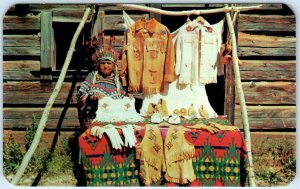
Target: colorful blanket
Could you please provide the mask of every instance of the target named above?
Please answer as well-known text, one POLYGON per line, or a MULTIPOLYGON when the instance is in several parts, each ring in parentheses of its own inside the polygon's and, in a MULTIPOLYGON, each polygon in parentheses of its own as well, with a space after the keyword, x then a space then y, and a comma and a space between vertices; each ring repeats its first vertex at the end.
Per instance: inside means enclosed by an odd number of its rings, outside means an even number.
MULTIPOLYGON (((195 145, 195 157, 193 160, 193 166, 196 177, 196 180, 186 186, 244 186, 248 170, 247 155, 247 150, 244 142, 242 133, 238 131, 218 131, 215 135, 206 131, 196 130, 186 131, 185 136, 188 141, 195 145)), ((79 144, 82 155, 82 163, 84 168, 88 186, 141 186, 142 184, 139 178, 139 164, 135 157, 135 149, 125 148, 121 150, 116 150, 112 148, 107 136, 103 135, 101 139, 90 135, 90 128, 79 137, 79 144)), ((212 118, 212 119, 199 121, 203 123, 209 121, 216 122, 225 125, 229 124, 228 120, 212 118)), ((155 186, 179 186, 176 184, 167 182, 162 178, 155 186)), ((134 131, 139 143, 143 138, 145 130, 134 131)), ((196 124, 190 121, 181 124, 184 125, 196 124)))

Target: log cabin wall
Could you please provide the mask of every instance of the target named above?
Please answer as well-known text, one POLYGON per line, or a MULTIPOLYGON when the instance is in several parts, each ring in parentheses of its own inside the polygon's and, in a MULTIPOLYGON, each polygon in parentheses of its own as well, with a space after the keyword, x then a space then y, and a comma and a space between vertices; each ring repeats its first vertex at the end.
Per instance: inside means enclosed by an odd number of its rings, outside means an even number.
MULTIPOLYGON (((18 6, 11 7, 7 12, 3 21, 3 56, 3 113, 4 133, 12 133, 19 143, 24 143, 24 135, 26 128, 30 127, 33 113, 36 117, 38 124, 44 108, 54 88, 72 37, 85 9, 85 5, 45 5, 33 4, 23 6, 20 12, 18 6)), ((238 29, 238 54, 243 63, 240 67, 242 80, 250 123, 251 130, 263 132, 270 131, 278 132, 289 131, 295 131, 296 125, 296 59, 295 16, 288 8, 281 4, 264 4, 260 10, 243 12, 240 13, 237 25, 238 29)), ((80 55, 81 44, 89 31, 92 14, 83 32, 79 38, 66 78, 50 113, 44 133, 44 139, 49 141, 56 131, 70 135, 79 130, 80 126, 77 118, 76 97, 77 90, 87 73, 86 67, 80 55)), ((102 5, 99 10, 105 12, 104 21, 105 35, 115 35, 117 39, 116 48, 122 50, 124 29, 123 25, 122 12, 120 8, 114 6, 102 5)), ((141 17, 155 17, 173 31, 186 22, 186 17, 176 17, 174 23, 174 17, 163 16, 132 10, 125 10, 135 20, 141 17)), ((168 10, 180 10, 203 9, 221 7, 220 4, 156 4, 148 5, 168 10)), ((236 97, 232 102, 235 108, 234 121, 236 125, 242 126, 239 105, 239 101, 236 97)), ((220 83, 221 87, 214 88, 213 94, 224 92, 224 79, 220 83)), ((203 15, 209 21, 217 20, 224 15, 203 15)), ((228 91, 223 98, 228 98, 228 91)), ((217 103, 224 103, 224 99, 217 103)))
MULTIPOLYGON (((241 12, 238 22, 238 55, 243 63, 240 67, 242 81, 249 118, 250 126, 252 130, 261 131, 277 131, 281 132, 288 131, 295 131, 296 127, 296 36, 296 28, 295 15, 286 5, 280 4, 263 4, 262 9, 244 12, 241 12)), ((241 118, 239 100, 236 98, 235 111, 235 120, 236 124, 241 125, 241 118)))

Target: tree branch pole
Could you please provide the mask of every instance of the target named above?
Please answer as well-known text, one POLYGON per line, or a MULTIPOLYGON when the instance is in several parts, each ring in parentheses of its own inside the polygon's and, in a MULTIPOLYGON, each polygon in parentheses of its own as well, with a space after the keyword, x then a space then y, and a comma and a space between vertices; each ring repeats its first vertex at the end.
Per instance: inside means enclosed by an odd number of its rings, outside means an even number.
POLYGON ((234 30, 232 21, 229 12, 225 13, 232 43, 232 56, 233 68, 235 79, 235 84, 240 102, 241 109, 242 119, 243 124, 245 141, 247 149, 247 154, 249 162, 250 169, 249 172, 249 182, 251 187, 256 185, 255 184, 255 179, 253 163, 252 157, 251 144, 251 140, 249 124, 248 116, 246 106, 244 94, 241 82, 240 72, 239 69, 237 51, 236 38, 234 30))
POLYGON ((126 8, 143 11, 150 12, 163 15, 176 16, 196 15, 208 14, 224 12, 239 11, 246 11, 251 10, 258 9, 262 6, 260 5, 255 6, 235 7, 228 7, 218 8, 207 10, 198 10, 180 11, 168 11, 150 7, 142 6, 143 5, 125 4, 117 4, 115 5, 124 8, 126 8))
POLYGON ((19 182, 25 171, 40 141, 44 128, 45 128, 48 117, 53 104, 58 94, 59 93, 63 82, 73 54, 77 39, 91 11, 91 7, 87 7, 74 35, 71 42, 65 61, 58 80, 52 93, 48 101, 44 110, 41 118, 35 135, 32 143, 29 149, 26 153, 22 160, 21 164, 17 171, 17 173, 13 176, 12 181, 11 183, 15 185, 19 182))

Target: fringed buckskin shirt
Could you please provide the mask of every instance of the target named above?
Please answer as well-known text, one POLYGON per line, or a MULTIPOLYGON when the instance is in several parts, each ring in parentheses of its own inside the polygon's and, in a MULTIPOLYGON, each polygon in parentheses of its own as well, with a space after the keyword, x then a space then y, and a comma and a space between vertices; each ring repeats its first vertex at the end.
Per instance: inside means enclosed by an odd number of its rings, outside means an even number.
POLYGON ((153 18, 149 20, 140 19, 130 26, 124 34, 124 44, 122 58, 121 77, 123 86, 128 86, 128 92, 142 92, 145 94, 154 94, 163 90, 163 82, 171 82, 174 78, 175 56, 175 50, 172 41, 172 37, 167 27, 158 22, 153 18), (129 83, 126 81, 127 73, 129 83))
POLYGON ((147 125, 145 133, 142 142, 136 145, 136 158, 140 160, 140 176, 142 180, 146 186, 150 186, 152 182, 156 183, 162 176, 162 172, 165 172, 164 176, 167 181, 176 183, 181 184, 186 184, 192 182, 196 179, 192 163, 192 158, 194 157, 195 151, 194 145, 189 143, 185 138, 184 133, 184 128, 180 127, 174 126, 169 127, 165 140, 163 140, 162 135, 159 128, 156 126, 147 125))

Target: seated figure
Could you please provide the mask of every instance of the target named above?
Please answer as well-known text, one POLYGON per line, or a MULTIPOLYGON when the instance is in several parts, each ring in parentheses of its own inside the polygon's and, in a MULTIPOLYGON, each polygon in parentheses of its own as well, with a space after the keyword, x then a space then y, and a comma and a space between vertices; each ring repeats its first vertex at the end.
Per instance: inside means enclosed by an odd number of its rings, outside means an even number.
POLYGON ((90 72, 82 83, 77 95, 78 104, 79 112, 79 119, 82 129, 87 129, 89 125, 89 119, 95 119, 96 113, 98 106, 98 101, 105 97, 110 97, 113 99, 118 99, 123 98, 126 94, 125 90, 120 83, 119 78, 120 80, 116 62, 118 59, 119 54, 112 49, 114 48, 108 48, 108 50, 104 50, 106 48, 98 48, 92 56, 92 60, 98 65, 96 69, 90 72))

